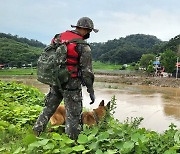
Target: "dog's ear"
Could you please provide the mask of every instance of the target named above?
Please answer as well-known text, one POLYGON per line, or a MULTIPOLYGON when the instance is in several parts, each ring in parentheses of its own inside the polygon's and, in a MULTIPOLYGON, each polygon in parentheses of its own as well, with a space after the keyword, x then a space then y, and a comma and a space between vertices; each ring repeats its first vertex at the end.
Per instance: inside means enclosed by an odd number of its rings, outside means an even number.
POLYGON ((110 108, 110 101, 109 101, 106 106, 109 110, 110 108))
POLYGON ((104 100, 102 100, 99 105, 100 106, 104 106, 104 100))

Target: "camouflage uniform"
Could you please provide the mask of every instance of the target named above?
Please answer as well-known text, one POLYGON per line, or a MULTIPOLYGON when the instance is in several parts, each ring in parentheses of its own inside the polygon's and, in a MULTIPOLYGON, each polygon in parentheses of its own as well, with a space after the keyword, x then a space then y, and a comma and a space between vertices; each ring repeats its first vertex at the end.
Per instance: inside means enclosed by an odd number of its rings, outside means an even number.
MULTIPOLYGON (((72 139, 77 139, 78 135, 81 130, 81 124, 82 102, 82 90, 81 86, 82 84, 86 86, 87 88, 88 93, 90 93, 90 97, 93 103, 95 98, 94 95, 93 85, 94 81, 94 75, 92 71, 92 61, 91 50, 88 44, 78 44, 76 47, 76 51, 78 52, 79 56, 79 77, 75 78, 70 78, 68 82, 64 85, 62 86, 63 90, 61 92, 57 86, 52 86, 51 85, 50 90, 45 99, 45 106, 43 110, 33 128, 37 135, 45 129, 48 122, 50 118, 54 113, 62 100, 64 98, 64 102, 66 111, 66 122, 65 131, 69 136, 72 139)), ((71 25, 71 27, 88 28, 86 29, 93 30, 94 32, 98 32, 98 30, 94 29, 94 25, 92 20, 87 17, 83 17, 78 20, 78 21, 76 26, 71 25)), ((71 31, 75 33, 76 33, 80 35, 77 31, 71 31)))
POLYGON ((81 122, 82 102, 82 90, 81 86, 82 82, 81 78, 83 77, 83 82, 86 86, 88 92, 94 92, 93 88, 94 76, 93 72, 92 71, 92 60, 90 47, 88 45, 80 44, 75 47, 79 54, 79 66, 81 70, 81 77, 77 78, 70 78, 67 84, 63 86, 63 92, 59 91, 58 87, 54 86, 50 87, 50 90, 45 99, 45 106, 36 123, 35 124, 33 129, 38 132, 42 132, 45 129, 48 122, 50 118, 54 113, 62 100, 63 98, 66 110, 66 124, 65 131, 69 136, 70 138, 75 139, 76 139, 78 135, 81 130, 81 122))

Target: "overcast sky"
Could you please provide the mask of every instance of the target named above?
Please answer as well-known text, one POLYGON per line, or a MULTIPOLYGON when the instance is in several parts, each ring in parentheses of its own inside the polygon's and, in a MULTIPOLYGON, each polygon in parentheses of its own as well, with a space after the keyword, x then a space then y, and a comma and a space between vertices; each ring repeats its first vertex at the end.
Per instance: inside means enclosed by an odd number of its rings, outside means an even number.
POLYGON ((180 34, 180 0, 68 0, 64 1, 60 0, 0 0, 0 32, 9 33, 30 39, 35 39, 47 44, 49 43, 54 34, 73 29, 69 26, 72 24, 76 25, 78 19, 84 16, 90 17, 94 22, 95 28, 99 29, 99 33, 91 33, 91 37, 88 42, 103 42, 117 38, 124 37, 131 34, 146 34, 153 35, 162 40, 166 41, 175 36, 180 34))

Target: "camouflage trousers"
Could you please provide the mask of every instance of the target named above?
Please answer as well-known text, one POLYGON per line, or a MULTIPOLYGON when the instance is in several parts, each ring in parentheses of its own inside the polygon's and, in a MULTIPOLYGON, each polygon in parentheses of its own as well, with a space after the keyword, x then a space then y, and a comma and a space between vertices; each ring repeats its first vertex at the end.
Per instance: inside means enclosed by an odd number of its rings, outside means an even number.
POLYGON ((71 139, 77 139, 78 136, 82 128, 81 123, 82 103, 82 93, 81 84, 79 80, 80 79, 71 79, 66 85, 64 88, 63 92, 60 92, 56 86, 50 87, 50 91, 49 92, 45 98, 45 106, 42 112, 39 116, 33 128, 34 131, 40 132, 44 131, 47 125, 50 118, 54 113, 62 100, 64 99, 64 103, 66 111, 66 116, 65 131, 71 139))

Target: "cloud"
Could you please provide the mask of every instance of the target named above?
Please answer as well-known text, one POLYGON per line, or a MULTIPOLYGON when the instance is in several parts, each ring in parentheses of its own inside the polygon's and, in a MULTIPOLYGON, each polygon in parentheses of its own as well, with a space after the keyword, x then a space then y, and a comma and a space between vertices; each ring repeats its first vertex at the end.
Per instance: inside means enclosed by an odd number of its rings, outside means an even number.
POLYGON ((152 1, 144 0, 121 0, 117 1, 103 0, 96 1, 82 0, 76 1, 70 0, 66 1, 52 0, 8 0, 4 1, 0 1, 0 28, 1 32, 16 34, 20 36, 39 40, 45 43, 49 43, 54 34, 70 29, 70 24, 75 24, 80 17, 84 16, 88 16, 93 19, 96 28, 100 30, 97 34, 92 33, 89 42, 103 42, 111 39, 128 36, 127 35, 140 33, 154 35, 163 40, 167 40, 179 34, 180 34, 180 28, 179 30, 180 20, 179 11, 178 7, 180 3, 178 0, 174 0, 170 1, 166 0, 150 0, 152 1))
POLYGON ((104 19, 100 21, 99 26, 100 32, 99 34, 100 36, 96 38, 104 41, 111 39, 128 36, 127 35, 140 33, 145 34, 154 35, 163 40, 168 40, 173 37, 179 34, 180 34, 180 28, 179 30, 180 20, 180 16, 173 14, 170 12, 158 9, 159 10, 153 10, 147 14, 141 14, 141 15, 134 13, 114 12, 99 12, 98 17, 104 19), (107 17, 106 14, 110 14, 107 17))

